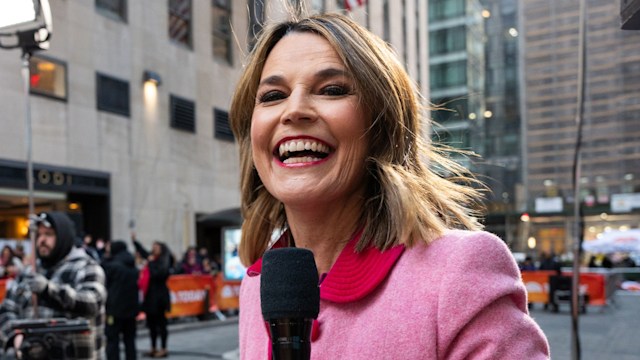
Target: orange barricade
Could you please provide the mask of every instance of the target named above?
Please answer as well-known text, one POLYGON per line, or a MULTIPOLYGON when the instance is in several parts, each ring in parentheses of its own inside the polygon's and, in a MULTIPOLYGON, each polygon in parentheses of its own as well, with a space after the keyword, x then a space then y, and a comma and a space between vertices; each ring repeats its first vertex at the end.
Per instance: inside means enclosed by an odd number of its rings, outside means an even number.
POLYGON ((239 299, 240 285, 241 281, 233 280, 225 280, 221 272, 217 275, 216 282, 219 290, 217 293, 217 298, 216 298, 218 309, 223 311, 226 310, 239 310, 239 299))
MULTIPOLYGON (((553 271, 542 271, 522 271, 522 278, 527 290, 529 302, 536 303, 534 302, 547 303, 549 294, 549 276, 556 273, 553 271)), ((605 278, 605 274, 595 273, 581 273, 579 282, 581 291, 589 295, 589 305, 606 305, 607 301, 605 278)), ((562 275, 567 276, 572 276, 571 272, 563 272, 562 275)))
POLYGON ((528 301, 531 303, 548 303, 549 289, 549 276, 556 273, 553 271, 549 271, 541 270, 539 271, 522 271, 522 279, 526 287, 528 295, 528 301))
POLYGON ((3 301, 6 293, 7 279, 0 279, 0 304, 3 301))
POLYGON ((210 275, 171 275, 166 283, 169 288, 171 297, 171 311, 166 316, 170 318, 185 316, 195 316, 205 314, 215 309, 216 303, 216 293, 217 287, 213 277, 210 275))

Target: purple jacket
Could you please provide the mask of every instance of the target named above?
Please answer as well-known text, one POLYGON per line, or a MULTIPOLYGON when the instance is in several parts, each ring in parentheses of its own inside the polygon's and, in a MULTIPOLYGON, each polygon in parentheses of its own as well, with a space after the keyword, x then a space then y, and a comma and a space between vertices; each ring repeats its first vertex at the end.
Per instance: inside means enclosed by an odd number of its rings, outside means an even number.
MULTIPOLYGON (((312 336, 311 359, 549 359, 549 346, 544 334, 528 313, 525 288, 515 261, 505 244, 497 237, 489 233, 453 230, 428 245, 420 244, 407 249, 400 245, 382 253, 373 248, 359 254, 353 253, 355 238, 345 248, 320 285, 321 298, 320 311, 312 336)), ((240 298, 240 358, 248 360, 268 360, 270 345, 269 334, 261 315, 260 298, 260 260, 249 269, 242 283, 240 298)))

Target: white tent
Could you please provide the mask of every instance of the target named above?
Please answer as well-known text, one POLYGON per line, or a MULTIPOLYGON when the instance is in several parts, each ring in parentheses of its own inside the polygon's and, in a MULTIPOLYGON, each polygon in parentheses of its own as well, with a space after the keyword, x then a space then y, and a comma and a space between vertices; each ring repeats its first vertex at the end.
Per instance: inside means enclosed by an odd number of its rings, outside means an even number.
POLYGON ((610 231, 602 233, 602 236, 595 240, 583 242, 582 247, 585 251, 596 253, 632 252, 640 252, 640 229, 630 229, 632 230, 620 231, 610 231))

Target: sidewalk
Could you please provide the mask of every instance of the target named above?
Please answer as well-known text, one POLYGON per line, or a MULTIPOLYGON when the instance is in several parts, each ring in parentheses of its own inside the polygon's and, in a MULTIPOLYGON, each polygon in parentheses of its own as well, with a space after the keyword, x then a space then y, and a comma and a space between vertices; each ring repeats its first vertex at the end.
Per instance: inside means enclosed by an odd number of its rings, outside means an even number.
MULTIPOLYGON (((601 359, 632 360, 640 360, 640 330, 638 326, 640 322, 640 294, 635 294, 622 291, 617 291, 612 304, 604 307, 589 306, 586 314, 581 314, 578 321, 579 327, 579 336, 582 360, 601 359)), ((561 306, 559 314, 544 310, 541 304, 535 304, 534 308, 530 311, 531 315, 541 327, 549 340, 551 351, 551 358, 555 360, 567 360, 572 359, 571 352, 572 337, 571 333, 572 323, 570 310, 568 305, 561 306)))

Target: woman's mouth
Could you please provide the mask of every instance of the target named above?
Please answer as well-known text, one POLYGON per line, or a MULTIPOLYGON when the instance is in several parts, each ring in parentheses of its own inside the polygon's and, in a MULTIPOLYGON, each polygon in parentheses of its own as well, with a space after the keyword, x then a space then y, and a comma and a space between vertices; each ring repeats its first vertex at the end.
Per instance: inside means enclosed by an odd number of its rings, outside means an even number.
POLYGON ((277 149, 277 156, 282 163, 287 164, 292 164, 319 161, 327 157, 332 151, 331 147, 321 142, 310 139, 296 139, 282 142, 277 149))

